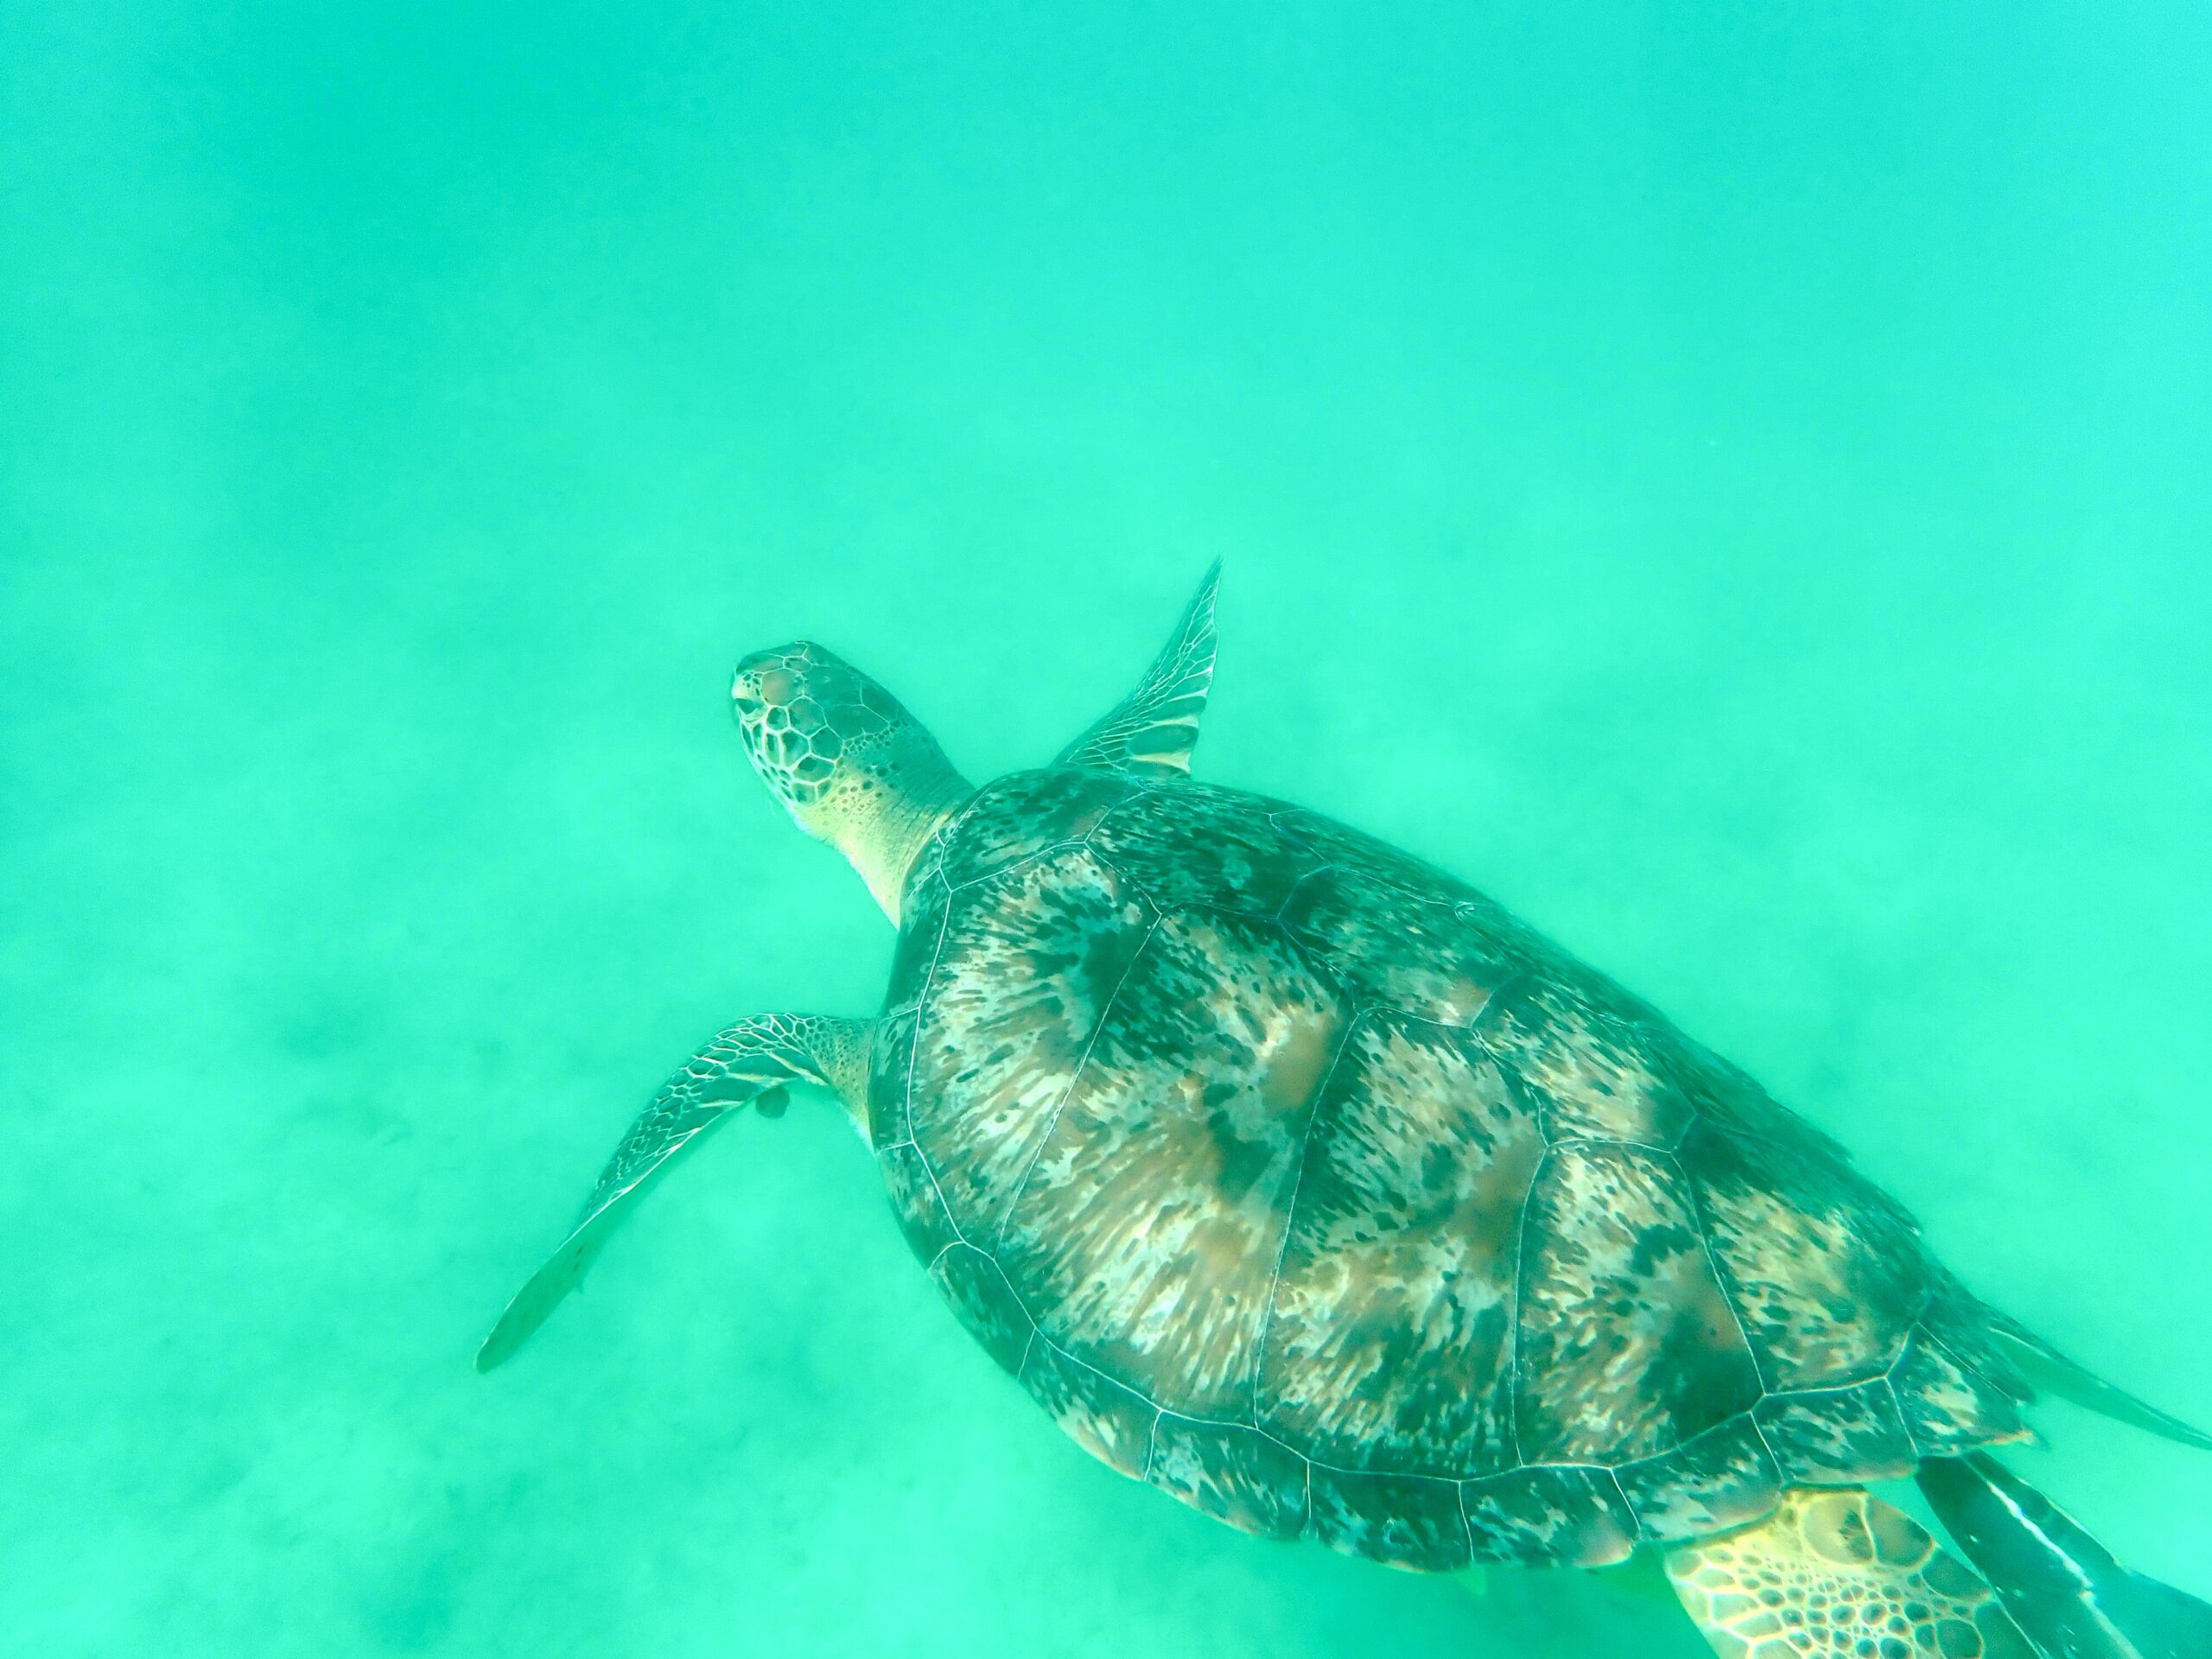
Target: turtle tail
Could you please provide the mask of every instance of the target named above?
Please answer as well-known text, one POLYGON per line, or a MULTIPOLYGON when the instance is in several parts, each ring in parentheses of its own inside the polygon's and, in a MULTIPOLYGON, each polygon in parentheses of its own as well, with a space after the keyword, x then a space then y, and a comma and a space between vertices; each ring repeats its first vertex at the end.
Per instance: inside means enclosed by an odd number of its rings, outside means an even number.
POLYGON ((2124 1567, 2075 1522, 1984 1452, 1960 1458, 1928 1459, 1917 1473, 1921 1490, 1960 1548, 1990 1582, 2022 1632, 2050 1659, 2212 1659, 2212 1605, 2124 1567))

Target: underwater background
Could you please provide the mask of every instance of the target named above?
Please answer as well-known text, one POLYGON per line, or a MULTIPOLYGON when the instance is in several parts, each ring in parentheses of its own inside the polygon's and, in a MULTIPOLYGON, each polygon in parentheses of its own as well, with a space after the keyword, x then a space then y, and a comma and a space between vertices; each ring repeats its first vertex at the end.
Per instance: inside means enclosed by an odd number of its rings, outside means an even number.
MULTIPOLYGON (((1489 1593, 1231 1533, 1084 1457, 956 1325, 906 1251, 863 1148, 824 1101, 735 1127, 662 1189, 518 1363, 479 1377, 474 1346, 561 1230, 630 1116, 704 1034, 749 1010, 874 1008, 892 937, 850 871, 798 834, 746 769, 725 702, 737 657, 804 632, 884 679, 977 779, 1046 757, 1135 682, 1211 558, 1223 557, 1221 669, 1197 772, 1332 812, 1450 867, 1619 977, 1853 1147, 1974 1288, 2166 1408, 2212 1419, 2212 17, 2196 4, 1002 4, 325 5, 78 0, 0 10, 0 1649, 44 1655, 435 1655, 1676 1656, 1706 1652, 1681 1618, 1579 1576, 1495 1575, 1489 1593)), ((2020 1467, 2137 1568, 2212 1594, 2212 1460, 2056 1404, 2020 1467)))

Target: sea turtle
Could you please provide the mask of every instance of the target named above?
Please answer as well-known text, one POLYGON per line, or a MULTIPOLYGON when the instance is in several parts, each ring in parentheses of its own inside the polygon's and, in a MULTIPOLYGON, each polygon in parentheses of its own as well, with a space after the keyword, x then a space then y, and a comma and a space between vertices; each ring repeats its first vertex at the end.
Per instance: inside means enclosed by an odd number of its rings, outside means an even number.
POLYGON ((2044 1516, 1979 1449, 2025 1435, 2020 1408, 2040 1384, 2182 1441, 2212 1440, 2101 1382, 1968 1292, 1930 1255, 1911 1217, 1827 1137, 1643 1003, 1456 879, 1322 815, 1187 776, 1214 664, 1216 567, 1141 683, 1050 764, 975 788, 880 685, 806 641, 746 658, 731 695, 751 765, 803 829, 845 854, 899 931, 887 995, 875 1019, 758 1014, 724 1029, 669 1081, 620 1145, 565 1242, 512 1302, 477 1357, 488 1370, 537 1328, 658 1174, 747 1103, 772 1113, 795 1083, 834 1092, 868 1141, 906 1237, 965 1326, 1074 1439, 1103 1461, 1238 1528, 1419 1569, 1662 1560, 1683 1604, 1722 1655, 1959 1658, 2138 1652, 2059 1644, 2089 1626, 2172 1655, 2212 1653, 2212 1608, 2126 1571, 2044 1516), (1915 1471, 1997 1591, 1866 1484, 1915 1471))

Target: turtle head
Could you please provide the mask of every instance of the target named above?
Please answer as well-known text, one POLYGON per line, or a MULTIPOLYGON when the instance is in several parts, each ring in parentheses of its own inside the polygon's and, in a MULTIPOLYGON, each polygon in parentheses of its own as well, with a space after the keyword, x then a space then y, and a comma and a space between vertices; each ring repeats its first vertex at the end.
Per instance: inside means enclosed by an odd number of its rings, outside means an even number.
POLYGON ((733 709, 748 759, 764 783, 808 834, 837 847, 855 867, 887 915, 898 921, 899 892, 911 861, 930 834, 972 793, 925 728, 881 685, 819 645, 802 641, 747 656, 738 666, 732 690, 733 709))

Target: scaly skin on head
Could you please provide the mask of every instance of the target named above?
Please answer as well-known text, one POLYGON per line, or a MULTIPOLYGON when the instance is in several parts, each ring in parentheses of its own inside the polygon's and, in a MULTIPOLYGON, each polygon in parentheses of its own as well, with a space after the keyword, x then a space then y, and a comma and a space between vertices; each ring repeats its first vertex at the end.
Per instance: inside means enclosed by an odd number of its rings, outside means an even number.
POLYGON ((899 899, 906 873, 929 836, 974 793, 924 728, 881 686, 818 645, 801 641, 747 657, 738 667, 732 690, 733 708, 751 765, 804 830, 843 852, 893 925, 899 921, 899 899))

